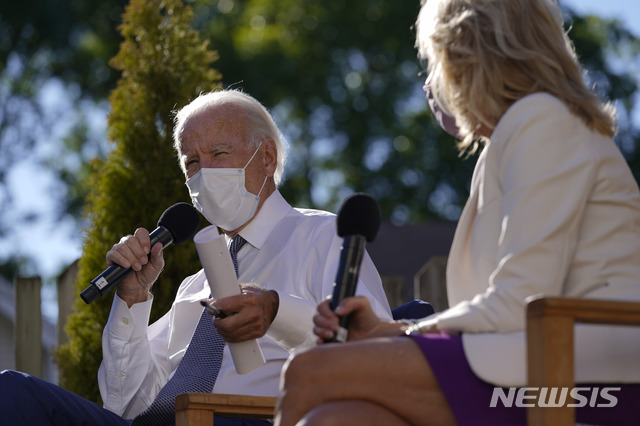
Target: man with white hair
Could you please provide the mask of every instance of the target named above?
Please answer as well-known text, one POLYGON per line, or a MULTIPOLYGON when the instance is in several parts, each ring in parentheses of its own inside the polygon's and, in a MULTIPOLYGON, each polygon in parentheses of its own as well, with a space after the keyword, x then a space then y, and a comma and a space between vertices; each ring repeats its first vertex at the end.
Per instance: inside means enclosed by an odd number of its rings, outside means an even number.
MULTIPOLYGON (((155 323, 148 325, 153 297, 150 290, 164 266, 161 243, 151 246, 148 229, 138 228, 133 235, 122 238, 107 254, 107 263, 133 269, 134 273, 118 285, 111 312, 103 333, 103 361, 98 374, 100 391, 106 410, 71 394, 57 407, 95 424, 128 424, 132 418, 134 424, 173 424, 175 395, 190 391, 236 394, 277 396, 281 370, 292 349, 314 345, 313 322, 316 306, 330 295, 338 267, 342 240, 336 233, 336 216, 329 212, 291 207, 277 189, 283 173, 286 153, 284 140, 268 111, 255 98, 236 90, 224 90, 201 95, 177 113, 174 134, 175 148, 195 207, 213 224, 223 231, 228 245, 236 251, 237 275, 242 288, 241 294, 216 300, 210 299, 210 288, 203 270, 183 280, 170 311, 155 323), (226 342, 232 343, 258 339, 266 364, 246 374, 237 374, 228 345, 217 345, 209 335, 217 333, 226 342), (215 318, 203 313, 202 299, 227 315, 215 318), (217 374, 206 363, 217 355, 222 357, 217 374), (204 340, 205 353, 197 353, 196 339, 204 340)), ((378 273, 369 256, 364 256, 357 291, 371 300, 378 315, 391 319, 391 314, 378 273)), ((264 424, 263 420, 216 418, 215 425, 264 424)), ((22 374, 13 372, 11 386, 21 389, 22 374)), ((40 420, 39 424, 57 424, 40 420)))

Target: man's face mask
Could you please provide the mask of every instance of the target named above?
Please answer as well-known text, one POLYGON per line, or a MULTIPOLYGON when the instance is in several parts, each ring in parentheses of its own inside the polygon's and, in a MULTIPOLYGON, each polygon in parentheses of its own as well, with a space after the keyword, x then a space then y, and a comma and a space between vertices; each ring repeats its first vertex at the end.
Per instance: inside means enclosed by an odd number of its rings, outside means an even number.
POLYGON ((243 168, 203 168, 186 181, 193 204, 211 223, 227 231, 232 231, 239 228, 245 224, 254 216, 260 201, 260 194, 266 182, 266 175, 258 195, 250 193, 245 188, 245 170, 260 149, 261 143, 243 168))

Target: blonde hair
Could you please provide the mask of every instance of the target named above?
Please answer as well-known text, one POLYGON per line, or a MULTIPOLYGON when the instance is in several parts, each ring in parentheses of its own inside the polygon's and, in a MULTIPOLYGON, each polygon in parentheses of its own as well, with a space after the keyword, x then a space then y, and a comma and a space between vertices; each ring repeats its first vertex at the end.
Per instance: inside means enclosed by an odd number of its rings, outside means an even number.
MULTIPOLYGON (((222 105, 232 105, 239 108, 243 112, 248 126, 249 146, 256 147, 266 138, 270 138, 275 141, 277 156, 277 164, 274 176, 274 181, 277 187, 281 181, 286 159, 286 151, 287 143, 271 115, 261 103, 249 95, 239 90, 227 89, 203 94, 175 113, 173 138, 174 142, 174 147, 180 158, 181 144, 180 139, 185 122, 193 115, 222 105)), ((185 171, 184 166, 181 162, 181 168, 185 171)))
POLYGON ((563 28, 562 14, 555 0, 422 0, 422 6, 416 23, 418 56, 427 60, 434 97, 444 110, 455 117, 463 139, 459 148, 474 151, 478 148, 477 131, 482 127, 492 131, 500 118, 513 103, 527 95, 538 92, 546 92, 558 98, 591 129, 610 137, 616 133, 615 108, 609 103, 602 103, 594 92, 588 89, 582 78, 582 69, 577 59, 573 45, 563 28))

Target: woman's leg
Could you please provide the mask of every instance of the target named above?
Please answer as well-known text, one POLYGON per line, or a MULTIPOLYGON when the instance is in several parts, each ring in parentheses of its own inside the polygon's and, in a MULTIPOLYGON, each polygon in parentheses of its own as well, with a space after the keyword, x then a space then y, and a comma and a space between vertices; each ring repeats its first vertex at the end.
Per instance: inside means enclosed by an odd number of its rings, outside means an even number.
POLYGON ((379 426, 412 426, 402 418, 393 413, 386 408, 371 402, 360 400, 345 400, 325 403, 311 410, 298 424, 306 426, 351 426, 356 425, 379 426))
POLYGON ((455 425, 455 418, 420 348, 410 339, 402 337, 369 339, 343 344, 325 344, 297 355, 289 361, 284 372, 281 392, 276 412, 276 424, 282 426, 292 426, 315 408, 330 402, 346 400, 364 401, 381 407, 412 425, 455 425))

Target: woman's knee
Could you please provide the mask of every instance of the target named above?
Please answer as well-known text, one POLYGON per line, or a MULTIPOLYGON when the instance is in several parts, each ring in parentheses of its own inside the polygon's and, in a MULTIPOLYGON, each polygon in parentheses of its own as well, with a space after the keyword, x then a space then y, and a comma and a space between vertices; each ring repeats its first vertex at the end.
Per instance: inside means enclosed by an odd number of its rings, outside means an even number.
POLYGON ((368 401, 358 400, 344 400, 342 401, 332 401, 318 406, 309 411, 305 416, 302 423, 306 426, 325 426, 356 425, 361 424, 372 425, 407 425, 406 421, 395 413, 380 405, 368 401))
POLYGON ((312 348, 297 353, 287 361, 283 369, 283 382, 285 386, 295 386, 302 381, 308 382, 310 376, 315 371, 313 366, 317 366, 319 361, 319 356, 317 348, 312 348))

